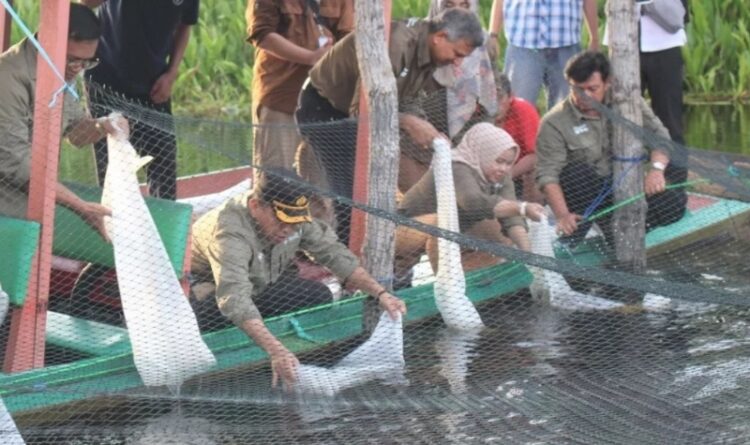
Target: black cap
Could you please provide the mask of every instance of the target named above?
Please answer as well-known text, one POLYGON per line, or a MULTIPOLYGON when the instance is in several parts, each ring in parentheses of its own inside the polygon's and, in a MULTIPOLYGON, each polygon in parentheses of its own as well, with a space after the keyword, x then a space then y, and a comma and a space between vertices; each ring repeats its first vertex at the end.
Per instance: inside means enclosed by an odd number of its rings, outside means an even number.
POLYGON ((312 221, 309 207, 310 195, 309 190, 302 185, 302 179, 294 172, 288 169, 274 168, 265 171, 255 189, 255 196, 273 207, 276 217, 284 223, 293 224, 312 221))

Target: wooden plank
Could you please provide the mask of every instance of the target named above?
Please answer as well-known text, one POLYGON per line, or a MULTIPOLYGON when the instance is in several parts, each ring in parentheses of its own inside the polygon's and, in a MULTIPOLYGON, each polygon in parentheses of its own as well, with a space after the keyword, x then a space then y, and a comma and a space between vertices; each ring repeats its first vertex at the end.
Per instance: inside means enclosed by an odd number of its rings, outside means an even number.
MULTIPOLYGON (((30 278, 29 295, 23 307, 13 312, 3 368, 5 372, 16 372, 44 365, 45 326, 51 263, 56 191, 60 142, 61 142, 62 96, 57 100, 54 106, 50 106, 50 101, 62 82, 56 77, 51 68, 41 57, 37 55, 37 64, 32 142, 31 175, 29 186, 29 204, 27 219, 38 222, 41 226, 40 243, 30 278)), ((38 37, 41 43, 60 73, 64 73, 67 47, 68 22, 70 2, 52 1, 40 6, 41 13, 38 37)))
POLYGON ((49 311, 47 322, 46 341, 51 344, 95 356, 111 355, 117 353, 128 352, 130 347, 128 332, 125 328, 83 319, 70 315, 49 311))
MULTIPOLYGON (((252 169, 249 167, 240 167, 203 174, 189 176, 178 178, 177 183, 177 197, 181 199, 194 197, 216 193, 223 191, 245 180, 251 181, 252 175, 252 169)), ((141 189, 145 192, 145 188, 141 189)))
POLYGON ((9 295, 11 305, 22 306, 28 293, 28 285, 34 256, 36 252, 40 229, 36 222, 4 217, 0 216, 0 237, 3 241, 3 245, 0 251, 0 282, 5 292, 9 295))
POLYGON ((716 198, 713 203, 706 205, 707 196, 690 194, 688 209, 691 207, 690 201, 700 202, 700 208, 694 204, 686 217, 671 225, 657 228, 649 232, 646 237, 647 252, 649 256, 655 256, 679 249, 700 240, 724 233, 736 226, 747 226, 750 222, 750 203, 735 200, 716 198))
MULTIPOLYGON (((742 228, 747 229, 750 225, 750 203, 735 200, 688 193, 688 214, 679 221, 670 225, 656 228, 646 234, 646 247, 648 256, 660 255, 676 250, 703 239, 726 233, 730 229, 742 228)), ((576 264, 584 266, 595 266, 601 263, 603 246, 601 238, 585 239, 571 252, 556 248, 556 257, 568 259, 572 255, 576 264)))

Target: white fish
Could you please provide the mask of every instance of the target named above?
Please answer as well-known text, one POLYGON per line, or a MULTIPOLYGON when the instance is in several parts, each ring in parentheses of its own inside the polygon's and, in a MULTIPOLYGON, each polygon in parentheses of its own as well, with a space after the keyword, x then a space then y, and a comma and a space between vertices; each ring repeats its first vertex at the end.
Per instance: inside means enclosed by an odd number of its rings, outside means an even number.
POLYGON ((141 194, 136 174, 151 158, 140 158, 127 140, 109 135, 108 139, 109 161, 101 203, 111 209, 113 215, 105 219, 107 231, 112 239, 120 294, 136 367, 145 385, 150 386, 178 386, 185 380, 212 367, 215 363, 215 358, 202 339, 195 316, 183 292, 151 215, 141 194))

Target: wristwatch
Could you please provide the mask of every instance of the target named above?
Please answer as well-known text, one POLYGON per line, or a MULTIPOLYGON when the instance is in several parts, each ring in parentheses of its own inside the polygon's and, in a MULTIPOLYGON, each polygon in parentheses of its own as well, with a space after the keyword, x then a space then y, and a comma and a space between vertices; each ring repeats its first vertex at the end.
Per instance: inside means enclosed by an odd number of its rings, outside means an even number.
POLYGON ((666 168, 666 166, 663 162, 657 161, 653 162, 651 164, 652 169, 658 170, 663 172, 666 168))

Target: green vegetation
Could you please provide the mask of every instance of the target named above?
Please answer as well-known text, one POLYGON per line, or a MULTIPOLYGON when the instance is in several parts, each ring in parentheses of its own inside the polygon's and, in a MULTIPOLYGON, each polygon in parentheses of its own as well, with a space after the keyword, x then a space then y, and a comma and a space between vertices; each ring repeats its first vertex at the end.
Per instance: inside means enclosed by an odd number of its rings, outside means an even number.
MULTIPOLYGON (((200 25, 195 28, 182 71, 176 83, 175 104, 177 108, 190 114, 219 118, 250 119, 250 90, 253 54, 252 47, 245 42, 245 0, 202 1, 200 25)), ((745 0, 691 0, 691 20, 688 26, 689 44, 685 49, 685 81, 691 100, 750 100, 750 11, 745 0)), ((393 0, 393 18, 426 15, 430 0, 393 0)), ((16 1, 19 13, 33 28, 38 21, 38 0, 16 1)), ((492 0, 480 0, 483 22, 488 23, 492 0)), ((21 38, 18 29, 14 27, 13 42, 21 38)), ((602 17, 605 0, 599 0, 602 17)))
POLYGON ((685 60, 685 75, 688 91, 693 95, 707 100, 728 99, 748 101, 750 97, 750 11, 746 0, 694 0, 690 2, 691 12, 691 20, 688 27, 689 42, 684 52, 685 60))
MULTIPOLYGON (((174 92, 174 105, 177 113, 192 116, 202 116, 213 120, 250 121, 250 86, 252 78, 253 47, 244 40, 246 24, 244 14, 247 0, 202 1, 199 25, 195 27, 174 92)), ((692 16, 688 27, 689 43, 685 48, 685 84, 690 102, 711 102, 733 103, 750 100, 750 13, 745 0, 690 0, 692 16)), ((687 117, 688 121, 702 124, 685 126, 688 138, 695 146, 742 150, 748 137, 743 125, 740 140, 722 140, 723 131, 711 132, 704 125, 718 125, 717 119, 708 119, 713 110, 697 110, 687 117)), ((198 173, 235 165, 240 155, 232 156, 234 160, 208 151, 206 147, 192 147, 185 141, 180 141, 179 160, 180 174, 198 173)), ((60 160, 60 176, 88 183, 94 183, 94 164, 90 150, 76 150, 66 147, 60 160)), ((426 15, 430 0, 393 0, 393 18, 401 18, 426 15)), ((39 17, 39 0, 20 0, 15 3, 18 12, 31 29, 36 29, 39 17)), ((492 0, 480 0, 483 23, 488 24, 492 0)), ((742 107, 730 107, 734 110, 725 119, 745 121, 742 107)), ((16 42, 22 37, 18 26, 13 26, 12 41, 16 42)), ((605 0, 599 0, 599 10, 603 17, 605 0)), ((506 43, 501 36, 501 55, 506 43)), ((243 141, 249 154, 250 141, 243 141)), ((584 30, 584 43, 588 37, 584 30)))

